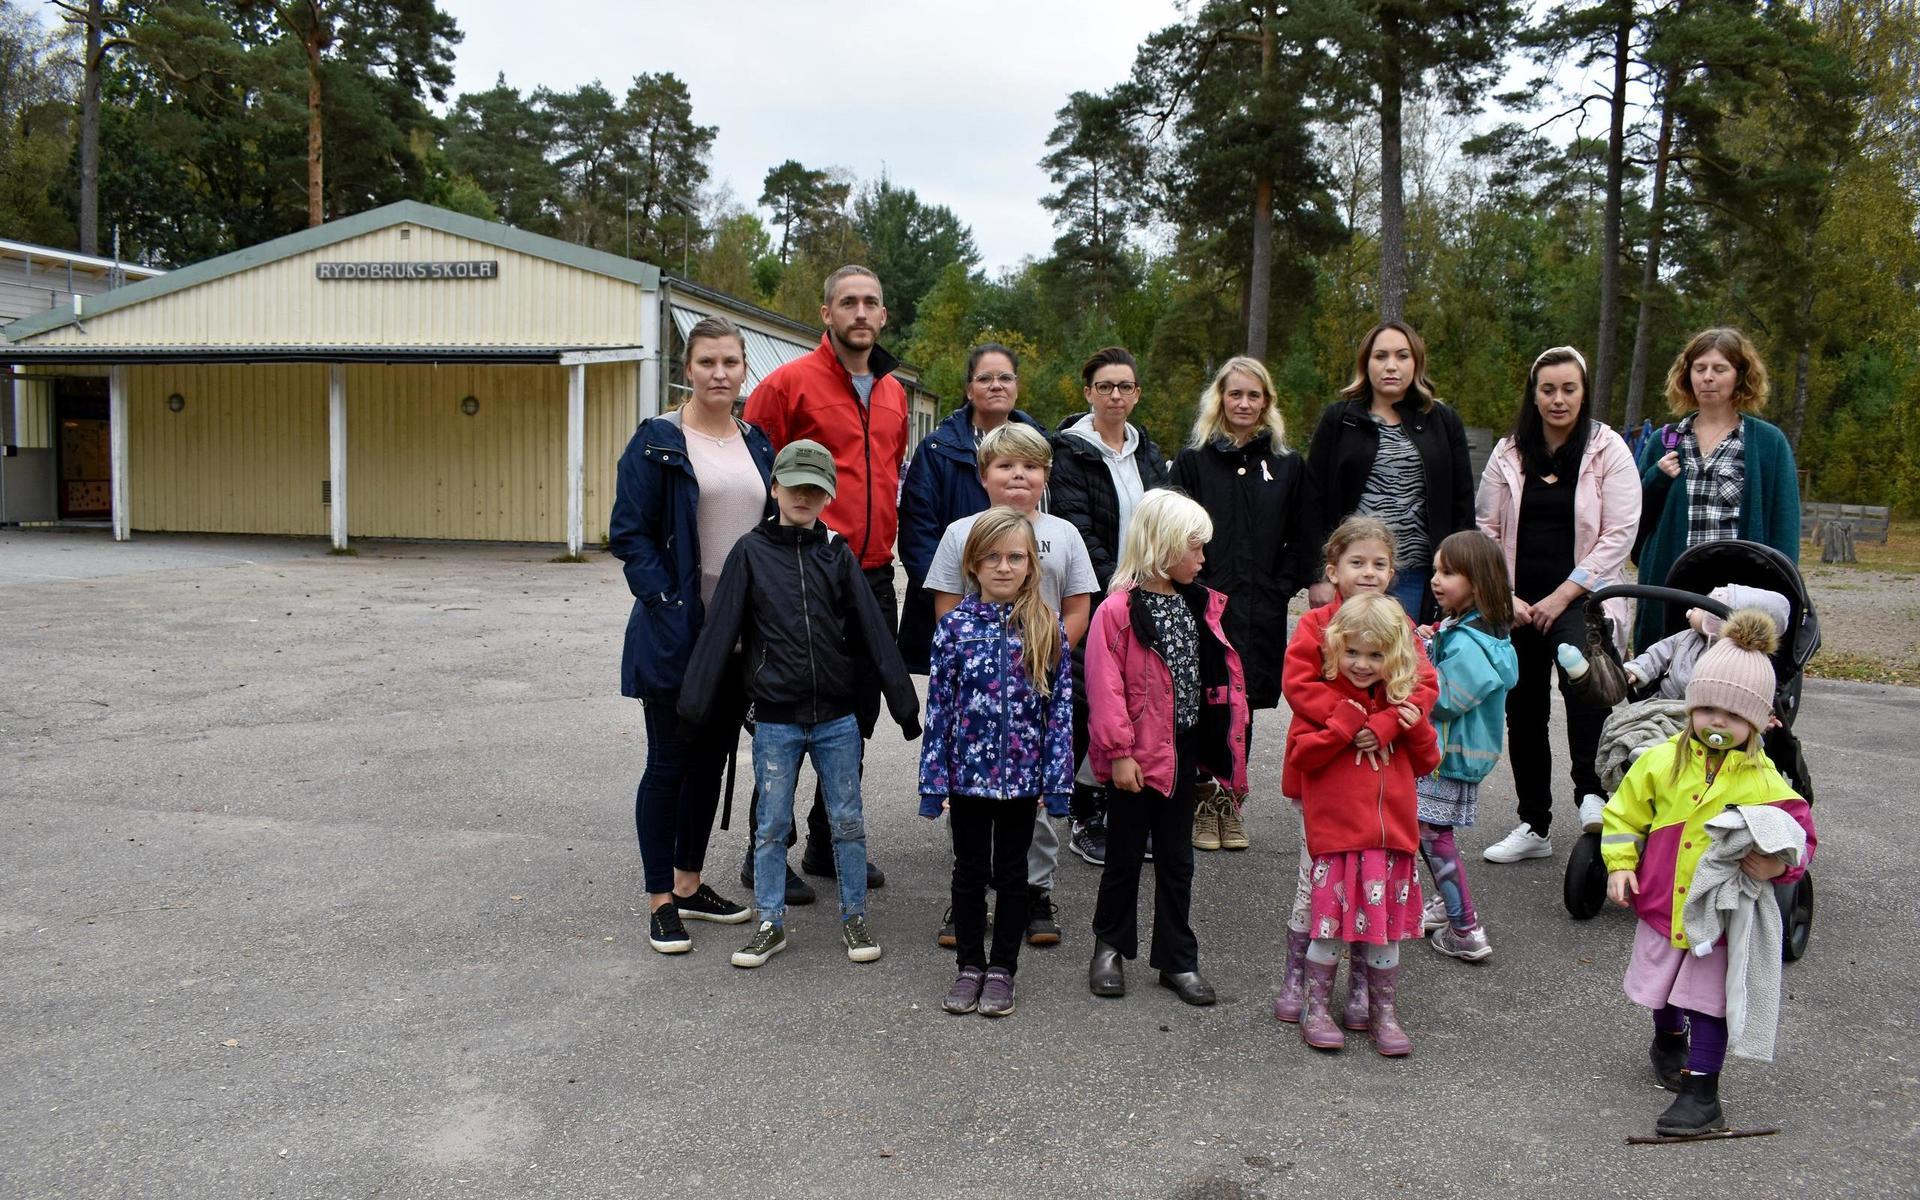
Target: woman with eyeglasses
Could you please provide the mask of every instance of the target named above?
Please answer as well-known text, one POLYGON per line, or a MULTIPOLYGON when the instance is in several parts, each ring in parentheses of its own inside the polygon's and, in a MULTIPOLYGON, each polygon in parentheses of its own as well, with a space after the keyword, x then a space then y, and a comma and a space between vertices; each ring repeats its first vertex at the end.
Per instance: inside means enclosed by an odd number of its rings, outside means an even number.
MULTIPOLYGON (((1565 345, 1547 350, 1534 361, 1511 434, 1494 446, 1477 495, 1477 525, 1503 550, 1512 583, 1514 624, 1509 636, 1518 661, 1519 681, 1507 694, 1508 755, 1515 786, 1520 825, 1482 853, 1488 862, 1507 863, 1552 855, 1548 832, 1553 813, 1548 681, 1556 673, 1565 710, 1573 797, 1585 827, 1598 830, 1605 801, 1595 762, 1605 710, 1572 685, 1555 660, 1559 645, 1583 647, 1588 592, 1622 581, 1642 510, 1640 473, 1623 438, 1606 424, 1590 419, 1587 364, 1578 350, 1565 345)), ((1623 599, 1605 602, 1616 638, 1624 645, 1628 607, 1623 599)))
MULTIPOLYGON (((1090 411, 1065 420, 1054 438, 1054 466, 1049 489, 1050 512, 1073 523, 1084 540, 1102 593, 1106 590, 1117 563, 1131 515, 1146 492, 1168 484, 1168 463, 1146 431, 1128 420, 1141 396, 1135 359, 1125 348, 1111 345, 1094 353, 1082 367, 1083 394, 1090 411)), ((1077 783, 1073 799, 1071 848, 1090 864, 1105 863, 1105 829, 1098 788, 1077 783)), ((1074 738, 1075 761, 1084 761, 1087 745, 1087 713, 1083 689, 1076 688, 1074 738)))
POLYGON ((990 503, 979 478, 976 449, 983 436, 1010 421, 1030 425, 1044 434, 1044 427, 1016 406, 1018 395, 1017 355, 1007 346, 989 341, 970 350, 963 392, 966 401, 922 440, 912 457, 903 482, 899 505, 898 553, 908 577, 897 645, 910 671, 923 674, 927 671, 934 626, 933 597, 923 586, 945 530, 952 522, 985 511, 990 503))
MULTIPOLYGON (((1463 424, 1454 409, 1439 401, 1427 372, 1425 343, 1407 323, 1393 319, 1372 327, 1359 344, 1352 380, 1340 391, 1341 399, 1324 410, 1308 449, 1306 497, 1310 517, 1320 541, 1350 515, 1369 515, 1382 521, 1396 537, 1396 571, 1390 592, 1415 619, 1431 608, 1427 590, 1434 550, 1451 533, 1474 527, 1474 493, 1471 463, 1463 424)), ((1316 607, 1334 599, 1333 585, 1320 580, 1309 587, 1309 602, 1316 607)))

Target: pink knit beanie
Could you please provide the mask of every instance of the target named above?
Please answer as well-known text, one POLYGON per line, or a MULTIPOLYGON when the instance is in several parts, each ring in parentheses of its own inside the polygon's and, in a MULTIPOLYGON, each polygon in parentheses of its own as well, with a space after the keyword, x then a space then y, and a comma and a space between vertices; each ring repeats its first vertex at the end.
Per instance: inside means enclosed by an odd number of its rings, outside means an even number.
POLYGON ((1688 710, 1711 705, 1735 714, 1759 730, 1764 728, 1772 711, 1776 679, 1770 656, 1779 645, 1772 619, 1761 609, 1749 608, 1733 612, 1722 628, 1720 638, 1700 656, 1685 695, 1688 710))

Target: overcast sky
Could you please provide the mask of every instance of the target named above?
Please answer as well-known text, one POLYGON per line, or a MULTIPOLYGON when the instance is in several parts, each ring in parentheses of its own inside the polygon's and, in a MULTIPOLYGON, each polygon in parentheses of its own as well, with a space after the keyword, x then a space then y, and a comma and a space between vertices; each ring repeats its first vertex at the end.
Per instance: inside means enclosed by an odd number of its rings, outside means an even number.
POLYGON ((1048 251, 1054 237, 1049 214, 1038 203, 1050 186, 1038 165, 1057 110, 1072 90, 1103 90, 1125 77, 1142 38, 1179 18, 1173 0, 907 0, 862 4, 750 0, 721 4, 643 0, 440 0, 466 35, 457 48, 455 93, 490 88, 499 72, 525 93, 540 85, 564 91, 597 79, 618 95, 639 72, 672 72, 688 85, 697 122, 719 127, 711 155, 712 185, 728 185, 741 204, 754 205, 767 169, 790 157, 812 167, 843 166, 864 182, 884 172, 928 202, 948 205, 971 227, 990 272, 1048 251))

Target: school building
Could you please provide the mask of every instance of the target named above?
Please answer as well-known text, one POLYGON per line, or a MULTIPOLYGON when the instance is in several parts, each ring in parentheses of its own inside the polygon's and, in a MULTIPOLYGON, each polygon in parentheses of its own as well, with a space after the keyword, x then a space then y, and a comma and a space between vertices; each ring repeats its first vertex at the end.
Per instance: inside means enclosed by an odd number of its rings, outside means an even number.
MULTIPOLYGON (((342 549, 355 537, 564 542, 571 553, 602 540, 613 500, 617 459, 638 422, 677 403, 684 332, 704 316, 724 315, 744 329, 749 359, 746 393, 774 368, 816 348, 821 331, 630 259, 414 202, 395 203, 23 317, 0 329, 9 394, 0 405, 0 523, 107 522, 121 541, 142 530, 325 536, 342 549)), ((915 443, 937 420, 936 400, 902 371, 912 401, 915 443)))

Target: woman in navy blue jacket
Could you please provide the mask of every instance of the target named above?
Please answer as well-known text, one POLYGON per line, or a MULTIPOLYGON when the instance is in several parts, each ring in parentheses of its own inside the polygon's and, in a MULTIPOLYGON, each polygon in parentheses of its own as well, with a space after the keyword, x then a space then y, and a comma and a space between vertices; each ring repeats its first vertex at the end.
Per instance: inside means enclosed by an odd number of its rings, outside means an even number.
POLYGON ((647 892, 651 894, 650 946, 663 953, 681 953, 692 948, 682 918, 732 923, 746 921, 750 909, 718 895, 701 877, 726 758, 735 745, 748 706, 742 667, 736 653, 720 686, 710 719, 699 727, 683 725, 676 711, 683 676, 722 566, 734 542, 773 511, 769 488, 774 452, 766 435, 732 414, 745 374, 744 339, 735 325, 713 317, 694 326, 687 336, 686 373, 692 394, 679 410, 641 422, 620 460, 608 542, 635 598, 627 626, 621 669, 621 694, 643 701, 648 759, 636 792, 635 819, 647 892))
POLYGON ((898 550, 908 579, 897 643, 909 672, 926 674, 935 624, 932 596, 923 585, 946 529, 953 522, 986 510, 990 503, 979 478, 976 449, 982 436, 1008 421, 1031 425, 1045 433, 1044 427, 1016 406, 1018 396, 1017 359, 1012 349, 997 343, 985 343, 970 350, 964 389, 967 401, 921 441, 914 453, 904 479, 899 506, 898 550))

